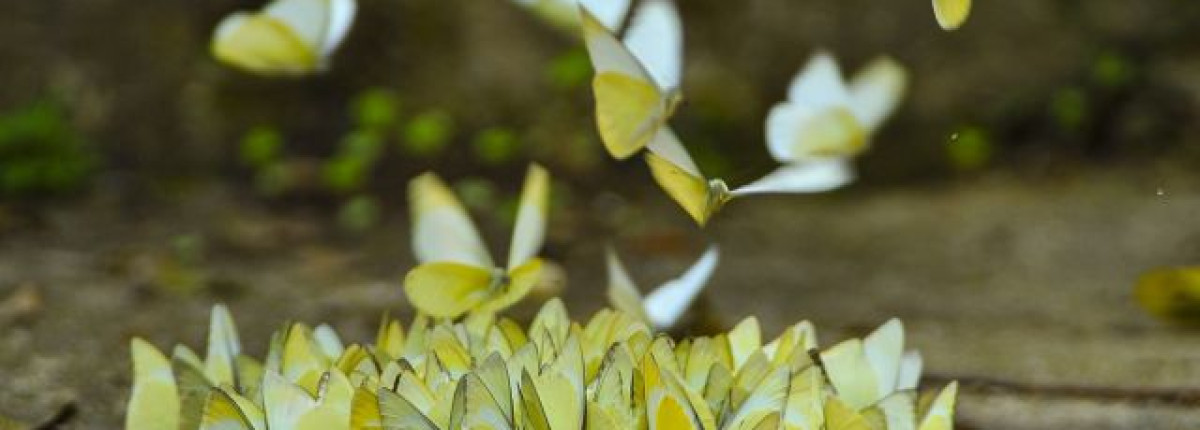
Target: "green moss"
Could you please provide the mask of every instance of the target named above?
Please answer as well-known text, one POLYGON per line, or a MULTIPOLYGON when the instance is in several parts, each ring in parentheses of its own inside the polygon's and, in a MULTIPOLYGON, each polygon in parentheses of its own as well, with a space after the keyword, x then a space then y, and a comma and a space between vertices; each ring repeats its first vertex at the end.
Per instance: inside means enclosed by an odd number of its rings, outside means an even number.
POLYGON ((84 185, 95 171, 97 157, 93 149, 71 125, 65 107, 55 101, 41 100, 0 117, 0 197, 30 197, 59 194, 75 190, 84 185))
POLYGON ((359 127, 378 129, 384 129, 392 127, 397 121, 399 117, 400 104, 396 96, 390 91, 384 88, 372 88, 359 93, 353 101, 351 107, 354 120, 359 127))
POLYGON ((499 165, 512 161, 519 154, 521 147, 521 142, 515 133, 505 128, 494 127, 484 130, 476 135, 472 142, 473 150, 476 158, 484 164, 499 165))
POLYGON ((966 126, 957 131, 946 144, 946 154, 948 162, 953 169, 961 171, 972 171, 984 168, 991 162, 994 152, 994 147, 986 131, 980 128, 972 126, 966 126))
POLYGON ((282 153, 283 145, 283 139, 279 132, 276 128, 268 126, 256 126, 244 135, 241 142, 239 154, 241 162, 254 168, 262 168, 278 160, 282 153))
POLYGON ((437 110, 430 110, 422 113, 413 118, 405 127, 403 131, 402 149, 409 154, 420 156, 433 156, 439 154, 448 143, 453 131, 453 119, 443 111, 437 110))

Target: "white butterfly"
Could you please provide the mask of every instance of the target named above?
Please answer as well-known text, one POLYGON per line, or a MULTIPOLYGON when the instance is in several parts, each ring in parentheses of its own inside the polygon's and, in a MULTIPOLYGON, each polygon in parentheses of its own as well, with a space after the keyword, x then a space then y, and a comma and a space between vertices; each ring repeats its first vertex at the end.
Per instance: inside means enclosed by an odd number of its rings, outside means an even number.
POLYGON ((668 0, 645 0, 638 7, 622 40, 617 39, 616 32, 624 14, 622 8, 628 6, 619 2, 604 3, 599 0, 581 2, 580 12, 585 42, 596 74, 593 80, 593 90, 596 101, 596 121, 602 141, 611 155, 616 158, 627 158, 646 146, 667 123, 681 100, 679 89, 682 70, 682 24, 674 4, 668 0))
POLYGON ((259 12, 237 12, 223 19, 215 30, 212 42, 212 54, 222 62, 249 72, 266 75, 302 75, 327 70, 330 56, 341 43, 351 28, 357 7, 356 0, 276 0, 259 12))
POLYGON ((788 93, 788 100, 777 104, 771 111, 765 125, 767 146, 771 154, 782 166, 757 181, 732 190, 720 179, 708 179, 700 171, 676 135, 665 126, 648 145, 647 159, 656 180, 701 226, 730 199, 746 195, 772 193, 814 193, 832 190, 851 182, 855 176, 849 161, 868 147, 870 136, 895 109, 907 86, 907 71, 890 59, 876 60, 846 84, 837 65, 829 54, 820 51, 794 78, 788 93))
POLYGON ((607 254, 607 263, 609 283, 608 296, 610 301, 617 309, 642 319, 661 329, 669 328, 675 325, 703 289, 716 267, 718 260, 718 248, 712 245, 699 260, 680 277, 667 281, 643 298, 613 249, 609 248, 607 254))

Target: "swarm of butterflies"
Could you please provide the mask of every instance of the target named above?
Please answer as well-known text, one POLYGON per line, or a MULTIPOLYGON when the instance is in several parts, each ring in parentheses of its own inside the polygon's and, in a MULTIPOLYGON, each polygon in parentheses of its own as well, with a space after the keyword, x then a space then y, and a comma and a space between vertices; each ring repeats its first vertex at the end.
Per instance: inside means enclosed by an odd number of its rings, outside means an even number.
MULTIPOLYGON (((778 338, 764 344, 757 320, 749 317, 724 334, 675 340, 656 333, 675 326, 717 267, 718 249, 711 246, 688 271, 643 296, 612 247, 606 257, 610 310, 602 310, 583 326, 569 319, 561 300, 549 300, 527 329, 497 314, 523 299, 542 282, 544 262, 538 256, 545 236, 550 180, 547 170, 530 165, 521 194, 507 260, 502 267, 493 259, 465 209, 448 185, 432 172, 413 179, 409 185, 413 248, 419 264, 404 279, 404 291, 419 314, 406 332, 398 321, 384 317, 374 344, 345 344, 331 327, 291 324, 273 335, 264 361, 244 355, 232 317, 224 306, 214 306, 205 357, 180 344, 168 357, 140 338, 132 341, 134 381, 126 419, 127 430, 162 429, 526 429, 549 430, 585 429, 898 429, 951 430, 958 384, 919 396, 920 355, 904 349, 903 325, 894 319, 867 336, 818 349, 813 325, 806 321, 787 328, 778 338)), ((792 81, 786 99, 773 108, 765 122, 767 149, 782 167, 758 180, 732 189, 721 179, 704 176, 668 122, 682 101, 682 24, 670 0, 586 0, 516 0, 548 20, 581 33, 593 64, 597 127, 605 148, 617 160, 642 154, 658 184, 701 226, 732 198, 762 193, 813 193, 841 187, 854 179, 851 160, 868 148, 871 135, 895 109, 907 86, 907 71, 892 59, 877 59, 846 81, 833 55, 819 51, 792 81)), ((211 49, 218 60, 254 74, 299 76, 323 72, 353 24, 356 0, 275 0, 259 12, 238 12, 220 22, 211 49)), ((970 0, 933 0, 935 13, 942 28, 955 29, 968 17, 970 0)))
POLYGON ((488 312, 472 312, 457 322, 418 315, 406 331, 398 321, 384 316, 373 344, 345 344, 330 327, 293 323, 272 335, 265 361, 244 354, 232 316, 223 305, 213 307, 207 349, 203 356, 184 345, 175 346, 169 358, 143 339, 132 340, 134 380, 126 421, 126 430, 197 429, 209 430, 350 429, 435 430, 444 429, 704 429, 862 429, 951 429, 957 386, 953 382, 937 393, 918 394, 915 388, 922 368, 919 354, 904 351, 903 324, 893 319, 862 339, 852 339, 818 350, 814 326, 807 321, 788 327, 780 336, 764 344, 757 320, 749 317, 724 334, 673 341, 657 334, 638 318, 616 310, 601 310, 584 325, 570 320, 563 304, 556 299, 546 303, 526 331, 515 322, 488 312))

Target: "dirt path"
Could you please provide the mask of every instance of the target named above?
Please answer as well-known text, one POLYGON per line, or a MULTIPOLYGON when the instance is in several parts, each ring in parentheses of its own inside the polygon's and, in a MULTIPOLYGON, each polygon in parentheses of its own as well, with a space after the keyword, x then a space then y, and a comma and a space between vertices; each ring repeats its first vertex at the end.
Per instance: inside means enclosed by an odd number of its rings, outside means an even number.
MULTIPOLYGON (((1130 297, 1131 282, 1146 267, 1200 262, 1200 176, 1154 166, 1096 169, 1043 180, 1009 175, 963 181, 953 186, 853 189, 839 195, 819 198, 767 198, 733 203, 708 233, 721 243, 724 258, 710 290, 710 309, 727 324, 748 313, 760 316, 769 334, 803 316, 815 321, 825 344, 863 332, 895 315, 904 319, 912 344, 923 351, 933 382, 963 378, 962 428, 1200 428, 1200 406, 1193 390, 1200 388, 1200 332, 1164 326, 1141 313, 1130 297)), ((288 319, 332 322, 348 339, 367 339, 382 311, 407 312, 397 281, 408 261, 404 220, 397 218, 368 239, 331 239, 310 217, 267 215, 241 208, 235 200, 216 191, 166 209, 132 210, 116 202, 89 202, 89 211, 55 209, 36 227, 11 230, 0 237, 0 299, 23 284, 35 285, 43 304, 31 312, 0 324, 0 413, 28 420, 41 420, 69 401, 80 409, 68 428, 119 428, 128 382, 127 338, 141 334, 163 348, 180 341, 196 346, 202 339, 208 307, 217 300, 230 303, 251 353, 261 353, 269 332, 288 319), (204 259, 191 265, 170 263, 190 234, 204 238, 204 259), (156 281, 204 277, 206 288, 190 295, 166 292, 156 281)), ((648 220, 622 231, 618 241, 635 277, 646 285, 667 278, 689 262, 702 246, 679 213, 646 191, 648 220)), ((602 241, 584 241, 584 231, 554 233, 547 253, 564 262, 571 276, 568 304, 577 316, 587 315, 600 304, 602 241)))

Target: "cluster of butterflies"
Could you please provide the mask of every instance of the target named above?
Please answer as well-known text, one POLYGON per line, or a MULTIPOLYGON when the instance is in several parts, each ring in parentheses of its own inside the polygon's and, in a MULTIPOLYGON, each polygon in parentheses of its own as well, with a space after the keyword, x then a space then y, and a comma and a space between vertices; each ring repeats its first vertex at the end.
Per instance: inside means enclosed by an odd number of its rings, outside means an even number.
MULTIPOLYGON (((410 180, 408 193, 412 224, 412 246, 419 265, 410 271, 403 281, 408 300, 422 314, 439 319, 456 319, 470 312, 496 313, 524 299, 540 282, 543 262, 537 257, 545 236, 551 176, 541 166, 534 164, 528 170, 519 200, 508 259, 504 266, 499 266, 492 257, 463 205, 444 181, 431 172, 410 180)), ((607 260, 609 279, 608 295, 614 307, 660 329, 673 327, 702 290, 717 266, 718 250, 714 246, 680 277, 664 283, 644 298, 613 250, 609 250, 607 260)))
POLYGON ((618 311, 602 310, 584 325, 571 321, 560 301, 547 302, 526 331, 513 321, 485 312, 472 313, 458 323, 418 316, 406 332, 398 321, 384 317, 373 344, 345 344, 330 327, 292 323, 272 336, 265 361, 244 354, 233 319, 223 305, 213 308, 207 351, 203 357, 184 345, 175 346, 169 358, 145 340, 135 339, 131 343, 134 377, 125 430, 368 430, 530 429, 789 430, 951 430, 958 386, 952 382, 938 393, 917 394, 915 387, 921 372, 921 357, 904 349, 904 329, 898 320, 891 320, 863 339, 850 339, 823 350, 817 348, 815 328, 807 321, 790 326, 778 337, 764 344, 758 322, 750 317, 726 333, 671 342, 634 317, 618 311))
MULTIPOLYGON (((328 69, 332 55, 351 29, 357 8, 357 0, 274 0, 259 12, 236 12, 225 18, 218 24, 212 39, 211 50, 215 58, 228 65, 253 73, 265 75, 304 75, 318 73, 328 69)), ((632 0, 514 0, 548 21, 564 28, 575 29, 580 25, 577 1, 590 2, 588 9, 593 17, 610 29, 619 25, 632 0)), ((971 0, 932 0, 937 20, 944 29, 953 30, 962 25, 970 12, 971 0)))

